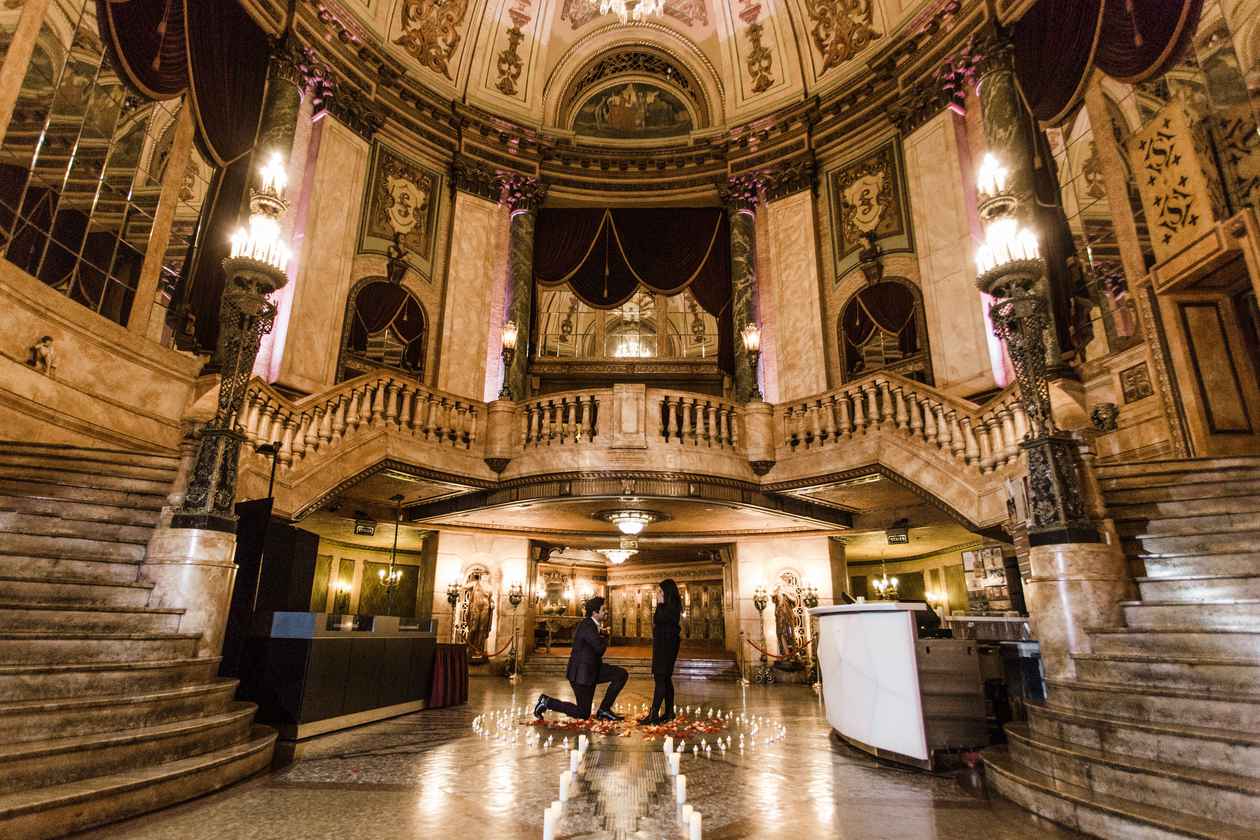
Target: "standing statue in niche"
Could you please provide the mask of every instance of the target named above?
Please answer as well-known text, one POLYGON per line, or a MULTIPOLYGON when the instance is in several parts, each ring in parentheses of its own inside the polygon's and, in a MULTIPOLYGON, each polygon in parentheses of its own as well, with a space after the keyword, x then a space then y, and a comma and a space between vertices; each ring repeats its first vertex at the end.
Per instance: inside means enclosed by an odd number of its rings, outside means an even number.
POLYGON ((485 660, 489 657, 485 647, 492 622, 494 607, 493 592, 482 585, 482 577, 480 573, 474 573, 465 588, 465 622, 467 629, 467 642, 472 660, 485 660))
POLYGON ((788 656, 794 655, 797 647, 794 617, 796 602, 796 594, 791 587, 781 585, 777 587, 773 595, 773 600, 775 607, 775 615, 776 631, 781 655, 788 656))

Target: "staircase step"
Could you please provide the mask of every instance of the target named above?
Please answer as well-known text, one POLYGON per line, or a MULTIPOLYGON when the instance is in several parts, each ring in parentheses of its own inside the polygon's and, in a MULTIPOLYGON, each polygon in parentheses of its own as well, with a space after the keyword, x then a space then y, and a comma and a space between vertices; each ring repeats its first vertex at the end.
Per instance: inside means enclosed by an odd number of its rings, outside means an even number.
POLYGON ((1050 703, 1030 703, 1026 704, 1030 729, 1035 736, 1051 738, 1101 751, 1105 754, 1161 762, 1167 764, 1255 776, 1260 774, 1260 735, 1249 735, 1235 731, 1196 726, 1135 722, 1062 708, 1050 703))
POLYGON ((142 694, 191 685, 202 685, 211 682, 218 670, 220 657, 186 657, 161 660, 99 663, 95 662, 75 662, 60 664, 0 665, 0 703, 124 694, 142 694))
POLYGON ((146 545, 152 535, 153 527, 74 519, 66 516, 24 513, 0 510, 0 532, 86 539, 97 541, 111 541, 146 545))
POLYGON ((1260 469, 1260 456, 1242 455, 1238 456, 1195 458, 1165 458, 1135 461, 1106 463, 1098 467, 1098 475, 1100 479, 1111 479, 1132 476, 1157 475, 1174 475, 1228 471, 1240 469, 1260 469))
MULTIPOLYGON (((1254 528, 1246 530, 1180 535, 1140 535, 1123 539, 1126 554, 1137 555, 1174 555, 1248 552, 1260 543, 1260 530, 1254 528)), ((1256 524, 1254 519, 1251 524, 1256 524)))
POLYGON ((1117 521, 1117 531, 1123 537, 1133 539, 1162 536, 1212 535, 1254 530, 1260 518, 1256 511, 1243 511, 1226 513, 1204 514, 1163 515, 1150 519, 1130 519, 1117 521))
POLYGON ((32 467, 0 463, 0 479, 23 479, 45 483, 59 483, 97 489, 165 496, 170 492, 171 480, 157 480, 146 478, 110 475, 88 469, 79 469, 40 467, 32 467))
POLYGON ((225 712, 205 717, 119 731, 36 741, 0 744, 0 766, 5 768, 6 791, 17 791, 51 785, 56 785, 153 765, 215 751, 244 741, 249 732, 255 709, 254 704, 233 701, 225 712))
MULTIPOLYGON (((142 607, 148 604, 153 584, 148 582, 116 582, 68 577, 15 577, 1 576, 0 581, 0 601, 6 602, 112 606, 129 607, 142 607)), ((136 566, 123 566, 130 569, 134 578, 136 566)))
POLYGON ((247 740, 193 757, 60 785, 0 795, 0 833, 15 840, 38 840, 60 836, 158 809, 212 792, 266 770, 271 764, 276 736, 274 729, 255 725, 247 740))
POLYGON ((158 466, 132 463, 120 460, 108 460, 90 457, 16 452, 0 447, 0 467, 10 467, 36 469, 69 470, 114 477, 123 477, 168 482, 174 479, 177 468, 177 462, 167 465, 158 466))
POLYGON ((1251 737, 1260 737, 1260 694, 1253 691, 1233 693, 1215 690, 1169 688, 1164 686, 1121 683, 1091 682, 1079 679, 1047 680, 1050 702, 1057 708, 1081 714, 1128 722, 1162 726, 1199 727, 1228 731, 1251 737))
POLYGON ((1118 524, 1134 521, 1157 520, 1167 517, 1176 517, 1250 513, 1255 514, 1260 513, 1260 493, 1250 494, 1237 493, 1229 495, 1152 501, 1132 502, 1117 500, 1114 494, 1108 494, 1107 500, 1108 512, 1118 524))
POLYGON ((167 633, 177 631, 185 609, 54 603, 8 602, 0 600, 0 631, 11 630, 33 631, 48 630, 67 630, 83 632, 126 633, 167 633))
POLYGON ((28 632, 7 630, 0 632, 0 665, 24 665, 67 662, 114 662, 149 661, 191 657, 195 652, 199 634, 156 633, 95 633, 68 631, 62 632, 37 631, 28 632))
POLYGON ((1260 478, 1235 478, 1228 480, 1186 480, 1191 477, 1184 477, 1170 483, 1158 481, 1141 481, 1125 487, 1104 486, 1103 490, 1109 510, 1114 504, 1122 513, 1127 505, 1213 499, 1246 495, 1260 494, 1260 478))
POLYGON ((0 741, 15 742, 87 735, 154 726, 176 721, 223 714, 233 697, 238 681, 230 679, 216 679, 206 684, 175 687, 148 693, 132 693, 53 700, 38 699, 0 705, 0 741))
POLYGON ((35 495, 55 499, 62 499, 102 505, 114 505, 118 507, 157 512, 165 503, 167 492, 131 492, 126 490, 92 487, 80 482, 52 481, 43 476, 24 477, 24 478, 0 476, 0 491, 8 495, 25 496, 35 495))
POLYGON ((1159 655, 1175 657, 1237 658, 1260 658, 1260 630, 1237 629, 1233 628, 1216 629, 1190 625, 1147 629, 1120 627, 1086 628, 1090 635, 1092 652, 1096 654, 1118 654, 1159 655))
POLYGON ((1166 656, 1103 654, 1075 654, 1072 658, 1076 665, 1076 677, 1091 683, 1127 683, 1133 685, 1150 685, 1228 694, 1254 690, 1260 683, 1260 659, 1210 659, 1204 656, 1166 656))
POLYGON ((177 469, 180 459, 178 455, 139 451, 95 448, 68 445, 11 441, 0 441, 0 453, 20 455, 44 455, 50 457, 75 458, 100 462, 143 466, 171 470, 177 469))
MULTIPOLYGON (((131 584, 136 582, 139 576, 140 560, 104 560, 88 556, 83 557, 67 556, 42 556, 19 553, 10 553, 0 550, 0 577, 10 581, 25 580, 33 583, 42 580, 52 583, 63 580, 86 583, 117 584, 131 584)), ((5 592, 4 586, 0 584, 0 593, 5 592)))
POLYGON ((1260 599, 1240 599, 1194 601, 1182 600, 1173 601, 1149 600, 1121 602, 1126 625, 1137 630, 1156 630, 1171 627, 1195 626, 1205 629, 1247 629, 1260 630, 1260 599))
POLYGON ((1092 836, 1128 840, 1177 840, 1182 837, 1200 840, 1247 840, 1255 836, 1251 830, 1192 816, 1175 810, 1143 805, 1118 797, 1100 795, 1088 789, 1058 780, 1017 763, 1004 746, 984 751, 986 777, 1000 794, 1048 820, 1092 836))
POLYGON ((1160 576, 1144 576, 1136 579, 1142 599, 1148 601, 1191 601, 1219 603, 1234 600, 1260 599, 1260 574, 1243 574, 1160 576))
POLYGON ((70 520, 139 526, 153 528, 158 524, 160 513, 155 509, 141 509, 119 505, 78 502, 52 496, 28 495, 13 494, 0 489, 0 510, 9 510, 21 513, 64 517, 70 520))
POLYGON ((139 563, 144 560, 146 543, 90 539, 19 533, 10 531, 0 531, 0 553, 45 556, 43 557, 107 560, 139 563))
POLYGON ((1145 577, 1149 579, 1163 577, 1227 575, 1249 575, 1260 571, 1260 552, 1246 551, 1242 552, 1207 553, 1157 556, 1153 555, 1136 554, 1130 555, 1144 567, 1145 577))
POLYGON ((1260 820, 1260 781, 1238 774, 1171 765, 1141 759, 1109 755, 1100 751, 1031 733, 1025 724, 1007 724, 1006 731, 1011 758, 1018 763, 1065 783, 1105 796, 1112 796, 1151 806, 1173 803, 1182 811, 1215 821, 1239 826, 1254 825, 1260 820))

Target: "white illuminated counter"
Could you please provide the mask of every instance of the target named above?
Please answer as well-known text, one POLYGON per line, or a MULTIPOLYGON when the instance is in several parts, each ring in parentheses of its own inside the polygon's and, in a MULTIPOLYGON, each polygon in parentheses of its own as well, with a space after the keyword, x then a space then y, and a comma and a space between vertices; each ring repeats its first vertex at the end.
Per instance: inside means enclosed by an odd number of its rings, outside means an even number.
POLYGON ((819 620, 818 655, 828 722, 839 736, 856 747, 877 756, 926 768, 933 767, 933 754, 939 750, 988 745, 983 692, 976 644, 973 640, 918 638, 915 612, 928 609, 924 603, 880 602, 817 607, 809 611, 819 620))

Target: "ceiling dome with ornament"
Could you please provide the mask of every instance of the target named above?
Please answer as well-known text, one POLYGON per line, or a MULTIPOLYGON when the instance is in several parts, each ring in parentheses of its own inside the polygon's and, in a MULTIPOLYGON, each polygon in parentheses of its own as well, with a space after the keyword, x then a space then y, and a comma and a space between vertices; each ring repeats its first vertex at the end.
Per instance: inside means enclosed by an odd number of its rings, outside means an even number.
POLYGON ((577 143, 660 146, 691 142, 849 84, 862 85, 904 33, 923 30, 924 21, 952 15, 961 4, 939 0, 306 0, 325 30, 323 37, 370 43, 435 94, 577 143))

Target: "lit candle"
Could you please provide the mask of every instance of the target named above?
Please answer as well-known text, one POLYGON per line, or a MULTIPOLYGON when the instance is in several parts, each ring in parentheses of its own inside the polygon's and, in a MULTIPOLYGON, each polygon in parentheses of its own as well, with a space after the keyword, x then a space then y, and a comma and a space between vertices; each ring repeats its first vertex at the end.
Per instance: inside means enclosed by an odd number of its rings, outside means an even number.
POLYGON ((669 774, 677 776, 680 771, 680 767, 681 755, 677 753, 671 753, 668 757, 669 774))
POLYGON ((693 810, 691 817, 689 828, 689 840, 702 840, 702 816, 700 812, 693 810))
POLYGON ((544 810, 543 833, 543 840, 555 840, 556 819, 554 810, 550 806, 544 810))
POLYGON ((570 751, 570 771, 576 773, 581 759, 581 753, 577 750, 570 751))
POLYGON ((686 802, 686 776, 681 774, 676 777, 676 801, 680 805, 686 802))
POLYGON ((682 819, 684 827, 689 827, 691 821, 691 817, 694 810, 693 806, 689 803, 684 803, 682 811, 682 819))
POLYGON ((571 773, 568 771, 560 773, 560 801, 565 803, 569 798, 571 773))
POLYGON ((668 754, 672 753, 674 741, 672 736, 666 736, 664 740, 663 747, 663 751, 668 754))

